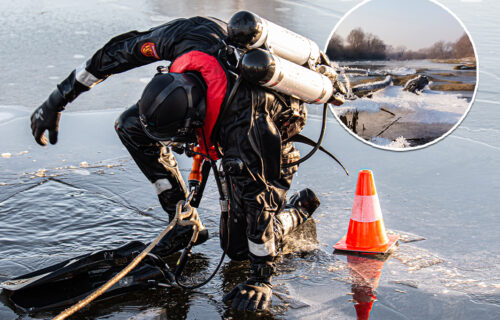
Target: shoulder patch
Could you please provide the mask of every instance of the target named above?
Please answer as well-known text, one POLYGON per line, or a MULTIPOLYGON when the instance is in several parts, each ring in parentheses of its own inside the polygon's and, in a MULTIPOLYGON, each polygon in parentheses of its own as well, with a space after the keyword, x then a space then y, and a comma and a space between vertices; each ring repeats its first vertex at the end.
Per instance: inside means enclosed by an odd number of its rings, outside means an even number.
POLYGON ((157 59, 161 59, 160 58, 157 53, 155 45, 153 42, 147 42, 143 44, 140 50, 143 55, 147 57, 153 57, 157 59))

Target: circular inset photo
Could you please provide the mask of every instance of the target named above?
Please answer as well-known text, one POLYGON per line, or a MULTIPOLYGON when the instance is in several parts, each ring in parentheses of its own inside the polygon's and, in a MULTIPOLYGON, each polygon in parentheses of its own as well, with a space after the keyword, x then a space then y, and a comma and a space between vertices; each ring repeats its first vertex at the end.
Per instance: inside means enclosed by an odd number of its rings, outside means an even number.
POLYGON ((348 93, 346 102, 338 107, 333 107, 334 114, 344 127, 359 139, 375 147, 398 151, 418 149, 437 142, 456 128, 468 112, 475 96, 478 76, 476 53, 468 32, 455 15, 439 3, 429 0, 414 1, 388 0, 370 0, 362 3, 346 14, 333 30, 325 50, 331 60, 338 63, 347 83, 348 93))

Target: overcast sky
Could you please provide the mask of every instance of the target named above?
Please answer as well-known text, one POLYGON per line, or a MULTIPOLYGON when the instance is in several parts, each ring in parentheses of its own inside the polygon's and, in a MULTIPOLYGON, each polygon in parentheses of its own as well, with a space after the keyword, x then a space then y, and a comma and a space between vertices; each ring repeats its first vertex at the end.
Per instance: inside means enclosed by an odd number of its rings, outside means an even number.
POLYGON ((447 42, 455 41, 465 32, 460 24, 449 12, 433 2, 426 0, 373 0, 358 8, 347 16, 336 29, 335 33, 345 39, 351 30, 360 27, 366 32, 376 35, 388 45, 398 46, 402 45, 410 49, 414 50, 428 47, 439 40, 443 40, 447 42))

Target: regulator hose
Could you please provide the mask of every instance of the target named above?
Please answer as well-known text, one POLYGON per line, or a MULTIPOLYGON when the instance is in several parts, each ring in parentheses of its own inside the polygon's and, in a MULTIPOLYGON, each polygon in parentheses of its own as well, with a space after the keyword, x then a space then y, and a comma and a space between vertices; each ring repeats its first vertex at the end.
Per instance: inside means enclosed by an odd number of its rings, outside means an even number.
MULTIPOLYGON (((202 135, 205 148, 207 154, 203 155, 209 162, 212 168, 216 182, 220 197, 221 209, 221 214, 226 216, 227 240, 226 244, 217 266, 208 278, 197 284, 190 285, 183 284, 179 279, 186 262, 189 254, 194 243, 193 239, 184 250, 178 262, 178 267, 175 272, 175 280, 177 285, 181 288, 191 290, 199 288, 206 284, 216 275, 224 260, 229 247, 230 240, 229 213, 228 196, 225 191, 222 183, 220 175, 217 169, 216 162, 209 155, 209 150, 206 137, 204 130, 202 130, 202 135)), ((234 94, 239 86, 240 80, 232 91, 227 103, 231 103, 234 96, 234 94)))
POLYGON ((323 107, 322 118, 322 125, 321 129, 320 136, 317 141, 313 148, 307 155, 296 161, 291 163, 285 164, 281 167, 283 168, 287 168, 295 166, 300 164, 307 160, 314 155, 314 154, 320 147, 322 143, 325 133, 326 129, 327 117, 328 103, 325 103, 323 107))

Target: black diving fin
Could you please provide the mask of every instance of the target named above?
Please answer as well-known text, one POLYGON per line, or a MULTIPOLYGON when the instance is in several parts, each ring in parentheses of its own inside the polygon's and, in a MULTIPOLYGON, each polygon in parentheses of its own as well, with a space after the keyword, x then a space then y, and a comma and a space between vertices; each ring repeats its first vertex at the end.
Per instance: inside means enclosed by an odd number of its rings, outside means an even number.
MULTIPOLYGON (((139 254, 147 246, 139 241, 133 241, 121 247, 113 250, 105 250, 76 257, 34 272, 23 275, 0 283, 0 287, 4 289, 4 293, 16 309, 31 313, 61 308, 75 303, 82 299, 105 283, 119 272, 139 254)), ((161 260, 154 255, 150 255, 137 266, 134 270, 107 291, 100 299, 122 294, 141 287, 148 287, 150 281, 164 280, 170 278, 165 274, 170 271, 161 260)))

